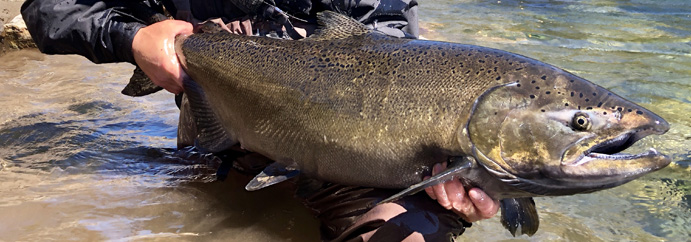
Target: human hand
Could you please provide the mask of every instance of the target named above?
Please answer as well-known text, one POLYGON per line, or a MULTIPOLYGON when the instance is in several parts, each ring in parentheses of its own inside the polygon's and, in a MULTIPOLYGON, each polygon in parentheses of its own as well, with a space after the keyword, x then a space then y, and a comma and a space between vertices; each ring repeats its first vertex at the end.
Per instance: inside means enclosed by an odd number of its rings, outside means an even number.
POLYGON ((184 21, 174 20, 165 20, 142 28, 136 33, 132 45, 132 49, 135 61, 138 65, 156 85, 160 86, 172 93, 178 94, 183 91, 182 80, 186 75, 179 62, 175 50, 175 36, 182 34, 192 34, 193 29, 192 24, 184 21))
POLYGON ((249 16, 234 20, 227 24, 220 18, 209 19, 203 22, 195 24, 194 29, 194 33, 202 32, 215 33, 221 31, 226 31, 230 33, 241 35, 245 35, 249 36, 253 35, 252 28, 252 24, 249 16))
MULTIPOLYGON (((500 206, 498 201, 493 200, 484 192, 480 189, 476 188, 472 188, 466 193, 462 183, 457 178, 425 189, 428 195, 433 199, 437 200, 443 207, 456 213, 467 222, 473 222, 493 217, 497 213, 500 206)), ((433 176, 446 169, 447 163, 445 162, 440 164, 436 164, 433 168, 433 176)), ((428 179, 429 177, 423 178, 428 179)))
POLYGON ((253 35, 252 25, 251 21, 249 17, 242 17, 244 18, 234 20, 229 23, 226 25, 230 32, 236 34, 241 35, 245 35, 249 36, 253 35))

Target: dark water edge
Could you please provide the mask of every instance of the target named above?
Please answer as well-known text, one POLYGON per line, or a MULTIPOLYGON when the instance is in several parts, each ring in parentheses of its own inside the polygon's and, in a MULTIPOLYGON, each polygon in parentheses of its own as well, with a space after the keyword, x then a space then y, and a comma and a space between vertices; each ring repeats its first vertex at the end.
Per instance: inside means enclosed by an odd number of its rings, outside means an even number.
MULTIPOLYGON (((132 66, 127 64, 95 65, 79 56, 47 56, 30 49, 0 56, 0 195, 0 241, 31 240, 149 240, 314 241, 318 239, 318 225, 309 212, 292 197, 289 187, 278 187, 250 194, 241 190, 248 178, 236 173, 226 182, 207 182, 213 179, 213 164, 194 163, 176 158, 171 150, 175 145, 177 113, 171 94, 161 93, 145 98, 130 98, 118 94, 131 74, 132 66)), ((632 152, 651 146, 673 157, 675 165, 620 187, 596 193, 564 197, 536 199, 541 217, 541 228, 536 236, 512 238, 501 226, 496 218, 477 223, 458 239, 469 241, 515 240, 520 241, 687 241, 691 236, 691 78, 691 13, 688 1, 421 1, 421 18, 428 30, 426 37, 505 49, 557 65, 586 78, 644 106, 666 118, 673 126, 664 136, 647 138, 634 147, 632 152)))

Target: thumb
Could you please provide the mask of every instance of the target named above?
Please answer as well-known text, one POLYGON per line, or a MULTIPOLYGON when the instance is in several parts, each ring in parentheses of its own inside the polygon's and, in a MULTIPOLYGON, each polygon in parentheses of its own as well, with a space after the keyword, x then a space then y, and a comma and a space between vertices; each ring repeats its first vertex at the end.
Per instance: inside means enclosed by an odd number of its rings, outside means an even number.
POLYGON ((476 188, 472 188, 468 193, 471 200, 474 205, 479 216, 485 219, 493 217, 498 211, 499 207, 499 203, 491 198, 484 192, 480 189, 476 188))

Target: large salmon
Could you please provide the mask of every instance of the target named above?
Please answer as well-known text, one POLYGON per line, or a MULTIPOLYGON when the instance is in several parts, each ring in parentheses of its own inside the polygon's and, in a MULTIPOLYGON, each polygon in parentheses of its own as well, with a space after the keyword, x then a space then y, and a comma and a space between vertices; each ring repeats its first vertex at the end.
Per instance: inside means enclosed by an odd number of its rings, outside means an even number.
MULTIPOLYGON (((513 232, 532 234, 537 230, 537 215, 531 197, 562 195, 591 192, 617 186, 668 165, 671 160, 653 149, 639 154, 619 153, 647 135, 665 133, 670 125, 659 116, 601 87, 561 69, 523 56, 495 49, 463 44, 390 37, 370 30, 355 20, 332 12, 324 12, 319 15, 322 26, 316 34, 298 41, 242 36, 226 33, 182 35, 175 41, 179 59, 192 80, 185 80, 184 86, 199 133, 197 145, 210 151, 219 151, 236 144, 275 160, 279 165, 320 180, 350 185, 401 189, 413 186, 392 200, 444 180, 460 178, 466 185, 480 187, 495 199, 502 199, 503 224, 513 232), (452 160, 451 169, 423 183, 422 177, 430 175, 432 165, 452 160)), ((260 184, 270 184, 274 170, 261 174, 260 184)))

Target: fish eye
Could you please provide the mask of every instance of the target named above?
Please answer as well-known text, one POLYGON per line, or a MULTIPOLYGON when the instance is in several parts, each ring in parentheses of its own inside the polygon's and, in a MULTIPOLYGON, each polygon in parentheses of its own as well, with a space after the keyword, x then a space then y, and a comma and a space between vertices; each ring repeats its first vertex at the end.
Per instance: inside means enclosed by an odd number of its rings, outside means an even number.
POLYGON ((584 113, 576 113, 573 118, 571 124, 572 127, 576 130, 581 131, 585 131, 591 128, 591 123, 590 119, 588 115, 584 113))

